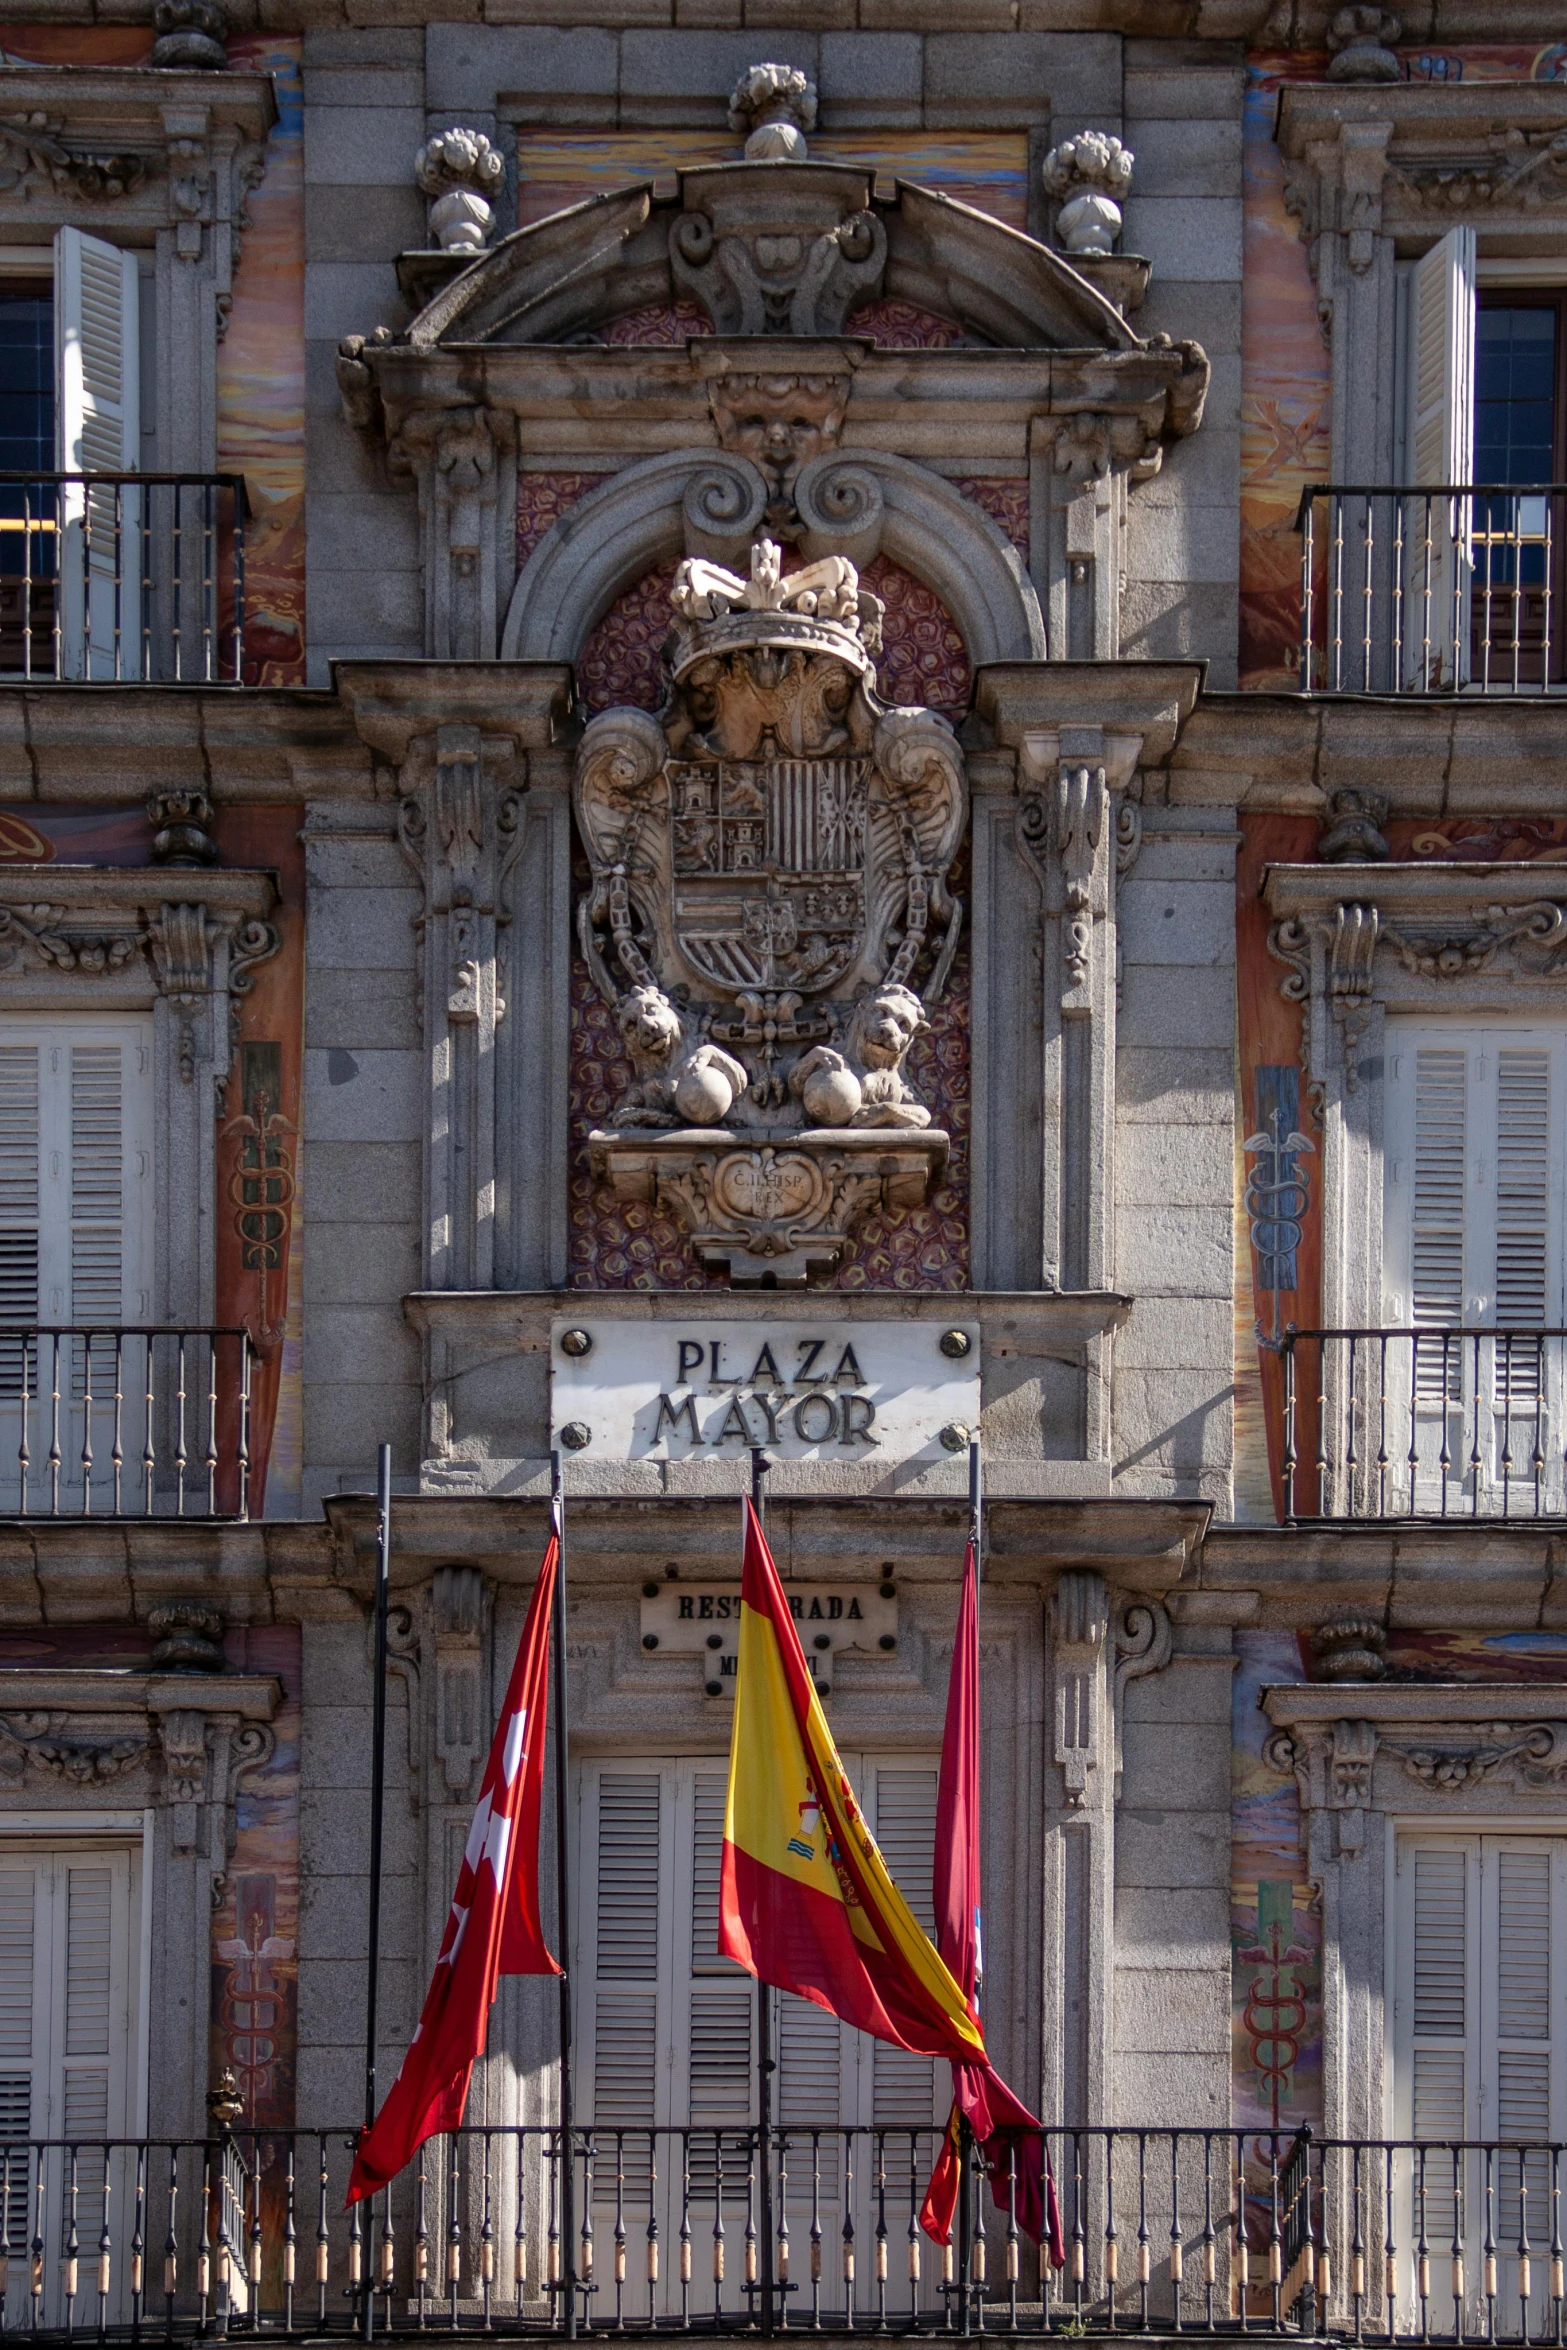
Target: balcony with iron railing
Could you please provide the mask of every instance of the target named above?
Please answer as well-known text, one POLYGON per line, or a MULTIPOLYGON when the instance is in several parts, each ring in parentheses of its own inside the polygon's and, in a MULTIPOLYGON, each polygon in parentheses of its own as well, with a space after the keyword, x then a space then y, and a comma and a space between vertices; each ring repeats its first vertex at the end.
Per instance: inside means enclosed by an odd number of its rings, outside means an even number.
POLYGON ((1059 2336, 1253 2335, 1376 2343, 1561 2343, 1567 2331, 1562 2215, 1567 2146, 1550 2142, 1315 2138, 1307 2129, 1050 2128, 1041 2133, 1059 2205, 1064 2266, 1043 2262, 1020 2224, 1020 2181, 1039 2147, 1021 2135, 987 2165, 975 2152, 950 2246, 935 2246, 919 2228, 920 2204, 941 2134, 934 2128, 811 2126, 773 2128, 764 2165, 756 2128, 577 2127, 568 2166, 559 2129, 478 2127, 430 2140, 390 2190, 345 2209, 355 2132, 238 2126, 203 2140, 0 2140, 0 2332, 51 2340, 150 2341, 478 2333, 492 2336, 845 2334, 1059 2336))
POLYGON ((0 1324, 0 1518, 248 1518, 252 1504, 251 1406, 257 1351, 245 1328, 0 1324))
POLYGON ((1567 1518, 1567 1329, 1466 1327, 1287 1330, 1277 1342, 1282 1375, 1276 1386, 1275 1461, 1281 1464, 1284 1513, 1289 1520, 1420 1520, 1513 1522, 1567 1518))
POLYGON ((241 476, 0 471, 0 682, 235 684, 243 682, 247 492, 241 476))
POLYGON ((1294 524, 1300 539, 1299 687, 1302 692, 1389 695, 1454 694, 1532 696, 1567 691, 1567 637, 1563 626, 1564 555, 1567 551, 1567 484, 1528 486, 1481 483, 1412 488, 1310 485, 1302 495, 1294 524))

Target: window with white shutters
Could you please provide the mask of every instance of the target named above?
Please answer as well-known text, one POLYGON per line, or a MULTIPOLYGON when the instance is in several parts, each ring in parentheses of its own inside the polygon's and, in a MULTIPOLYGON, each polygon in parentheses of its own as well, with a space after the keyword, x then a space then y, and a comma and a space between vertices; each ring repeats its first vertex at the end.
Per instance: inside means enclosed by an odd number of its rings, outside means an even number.
POLYGON ((6 2249, 21 2250, 28 2239, 34 2172, 21 2148, 27 2140, 63 2139, 77 2144, 76 2181, 84 2212, 91 2216, 106 2181, 103 2141, 128 2135, 139 2120, 138 1988, 141 1957, 135 1945, 140 1849, 84 1838, 54 1845, 19 1838, 0 1841, 0 2193, 6 2249))
POLYGON ((1491 2224, 1503 2264, 1515 2259, 1526 2232, 1537 2256, 1549 2227, 1551 2160, 1540 2149, 1567 2136, 1567 1979, 1558 1954, 1567 1946, 1567 1838, 1493 1835, 1443 1836, 1408 1833, 1398 1843, 1393 2031, 1396 2134, 1444 2148, 1463 2140, 1499 2142, 1486 2176, 1479 2155, 1457 2161, 1444 2151, 1426 2157, 1427 2227, 1452 2232, 1454 2189, 1463 2190, 1470 2228, 1491 2224))
MULTIPOLYGON (((1412 1021, 1394 1017, 1387 1024, 1387 1106, 1385 1167, 1384 1314, 1388 1325, 1424 1332, 1414 1357, 1416 1402, 1439 1411, 1444 1396, 1455 1403, 1478 1386, 1486 1412, 1499 1421, 1558 1413, 1559 1398, 1541 1393, 1550 1358, 1527 1334, 1564 1320, 1562 1235, 1567 1147, 1567 1030, 1521 1024, 1412 1021), (1439 1335, 1463 1330, 1521 1333, 1480 1346, 1439 1335)), ((1403 1377, 1411 1357, 1399 1351, 1393 1369, 1403 1377)))
MULTIPOLYGON (((582 1791, 581 2028, 584 2084, 596 2122, 616 2127, 745 2125, 755 2111, 754 1983, 716 1949, 726 1768, 710 1759, 617 1758, 585 1765, 582 1791)), ((925 2127, 938 2117, 937 2066, 848 2029, 810 2003, 780 1993, 777 2007, 778 2118, 804 2128, 869 2123, 925 2127)), ((931 1886, 937 1776, 934 1762, 845 1757, 891 1871, 926 1931, 931 1930, 931 1886)))
POLYGON ((24 1370, 21 1344, 3 1337, 3 1324, 87 1325, 106 1330, 151 1320, 151 1024, 139 1016, 88 1022, 50 1016, 0 1022, 0 1397, 19 1394, 24 1370))

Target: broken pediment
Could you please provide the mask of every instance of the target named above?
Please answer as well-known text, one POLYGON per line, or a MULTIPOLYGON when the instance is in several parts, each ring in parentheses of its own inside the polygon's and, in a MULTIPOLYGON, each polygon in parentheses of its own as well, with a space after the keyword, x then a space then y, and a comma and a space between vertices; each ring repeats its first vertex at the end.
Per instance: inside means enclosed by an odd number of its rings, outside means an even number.
POLYGON ((993 346, 1121 352, 1145 347, 1114 306, 1058 254, 968 205, 901 180, 891 186, 860 169, 791 159, 704 166, 593 198, 518 231, 448 284, 412 322, 406 341, 417 352, 453 345, 593 342, 626 313, 683 302, 693 304, 716 334, 852 335, 854 312, 885 298, 953 321, 968 335, 993 346))

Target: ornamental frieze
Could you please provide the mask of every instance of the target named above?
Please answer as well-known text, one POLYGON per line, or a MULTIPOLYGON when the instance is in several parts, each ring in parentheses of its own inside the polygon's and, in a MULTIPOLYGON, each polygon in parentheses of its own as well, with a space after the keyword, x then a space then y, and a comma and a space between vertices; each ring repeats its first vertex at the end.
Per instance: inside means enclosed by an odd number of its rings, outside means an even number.
POLYGON ((737 1282, 797 1283, 832 1272, 858 1219, 872 1208, 920 1205, 946 1162, 950 1142, 905 1076, 905 1058, 947 982, 964 915, 947 882, 968 814, 963 763, 951 725, 928 710, 887 708, 873 690, 882 609, 846 558, 833 556, 785 576, 778 544, 764 538, 753 547, 748 579, 697 558, 679 567, 671 598, 677 625, 666 654, 671 690, 661 717, 615 708, 590 722, 577 755, 576 810, 593 877, 577 913, 583 955, 619 1029, 634 1076, 608 1123, 589 1137, 593 1170, 618 1199, 652 1201, 679 1219, 702 1262, 737 1282))

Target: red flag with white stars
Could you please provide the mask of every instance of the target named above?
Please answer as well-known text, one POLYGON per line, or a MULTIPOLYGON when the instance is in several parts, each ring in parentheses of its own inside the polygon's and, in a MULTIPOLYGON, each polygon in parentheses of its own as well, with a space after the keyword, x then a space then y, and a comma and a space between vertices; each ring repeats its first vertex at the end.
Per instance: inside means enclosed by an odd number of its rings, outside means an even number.
POLYGON ((361 2136, 346 2198, 350 2204, 390 2183, 429 2136, 461 2126, 474 2062, 483 2051, 498 1978, 504 1974, 559 1974, 561 1969, 545 1944, 540 1915, 538 1853, 546 1736, 550 1626, 560 1546, 556 1527, 547 1545, 487 1764, 442 1943, 417 2029, 402 2067, 374 2122, 361 2136))

